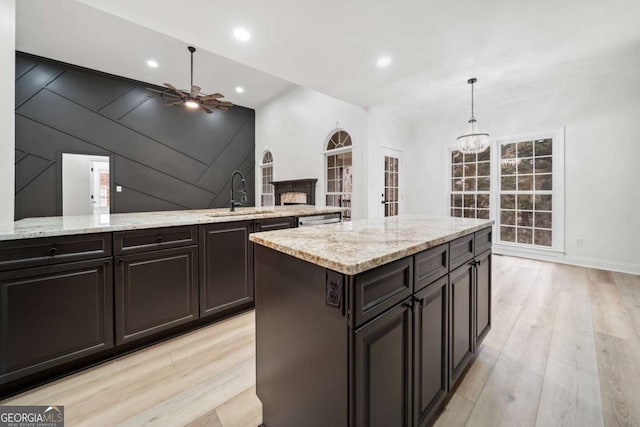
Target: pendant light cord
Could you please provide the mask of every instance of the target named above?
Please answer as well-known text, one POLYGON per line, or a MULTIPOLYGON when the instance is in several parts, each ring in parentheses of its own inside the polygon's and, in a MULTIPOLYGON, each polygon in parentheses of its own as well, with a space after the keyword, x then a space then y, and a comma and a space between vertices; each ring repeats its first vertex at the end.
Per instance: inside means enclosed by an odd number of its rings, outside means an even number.
POLYGON ((474 82, 471 82, 471 117, 470 122, 475 122, 474 111, 474 82))

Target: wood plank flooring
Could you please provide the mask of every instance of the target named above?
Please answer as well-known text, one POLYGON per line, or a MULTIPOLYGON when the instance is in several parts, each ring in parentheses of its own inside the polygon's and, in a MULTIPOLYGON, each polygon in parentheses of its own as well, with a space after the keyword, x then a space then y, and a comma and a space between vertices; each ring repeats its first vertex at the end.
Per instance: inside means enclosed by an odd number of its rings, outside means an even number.
MULTIPOLYGON (((493 328, 485 340, 479 355, 437 421, 436 426, 640 426, 640 276, 630 275, 509 257, 496 256, 494 260, 493 287, 493 328)), ((255 394, 255 344, 254 313, 250 312, 71 376, 7 400, 0 404, 65 404, 66 426, 155 426, 255 427, 261 422, 261 405, 255 394)))

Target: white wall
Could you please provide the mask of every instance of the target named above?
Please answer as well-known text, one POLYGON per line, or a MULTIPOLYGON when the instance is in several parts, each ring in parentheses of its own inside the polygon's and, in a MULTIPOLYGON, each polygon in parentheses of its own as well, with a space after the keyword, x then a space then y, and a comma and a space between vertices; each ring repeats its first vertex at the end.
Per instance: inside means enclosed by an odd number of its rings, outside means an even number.
POLYGON ((0 94, 1 98, 0 105, 0 224, 14 221, 14 204, 15 174, 14 170, 15 152, 15 122, 14 118, 15 100, 14 92, 15 84, 15 0, 0 0, 0 94))
MULTIPOLYGON (((640 83, 634 77, 607 80, 595 85, 549 90, 544 94, 499 105, 483 105, 480 98, 479 123, 496 138, 509 135, 553 131, 565 126, 565 254, 556 259, 561 262, 640 273, 640 252, 636 249, 640 236, 640 179, 637 172, 640 168, 640 83), (583 238, 583 246, 579 247, 576 241, 583 238)), ((445 154, 447 147, 464 128, 468 112, 462 110, 456 114, 443 114, 418 122, 413 129, 414 138, 410 150, 415 163, 411 169, 411 181, 408 198, 410 212, 437 215, 446 215, 447 164, 445 154)))
MULTIPOLYGON (((353 218, 362 218, 366 216, 367 196, 366 188, 367 124, 367 112, 363 109, 306 88, 296 87, 256 109, 256 189, 260 188, 260 176, 259 165, 266 149, 270 150, 274 158, 274 181, 310 178, 317 178, 316 197, 316 204, 321 206, 325 204, 324 194, 325 190, 324 151, 328 138, 337 127, 346 131, 351 135, 353 141, 354 189, 352 202, 353 218)), ((256 192, 256 205, 260 203, 259 192, 256 192)))

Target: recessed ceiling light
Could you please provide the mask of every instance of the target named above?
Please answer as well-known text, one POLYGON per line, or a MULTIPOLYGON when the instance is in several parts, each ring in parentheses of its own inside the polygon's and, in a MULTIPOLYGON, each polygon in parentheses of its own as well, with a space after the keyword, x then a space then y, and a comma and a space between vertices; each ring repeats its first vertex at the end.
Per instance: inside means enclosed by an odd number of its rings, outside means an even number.
POLYGON ((147 60, 147 65, 151 68, 157 68, 159 66, 158 62, 152 59, 148 59, 150 60, 147 60))
POLYGON ((240 27, 239 27, 235 29, 233 33, 235 38, 240 41, 248 41, 251 37, 251 33, 250 35, 249 31, 244 28, 240 27))
POLYGON ((243 87, 239 86, 235 88, 235 91, 240 94, 245 92, 243 91, 245 91, 243 87))
POLYGON ((377 66, 381 68, 383 68, 389 66, 391 63, 391 58, 387 56, 382 56, 377 59, 377 66))

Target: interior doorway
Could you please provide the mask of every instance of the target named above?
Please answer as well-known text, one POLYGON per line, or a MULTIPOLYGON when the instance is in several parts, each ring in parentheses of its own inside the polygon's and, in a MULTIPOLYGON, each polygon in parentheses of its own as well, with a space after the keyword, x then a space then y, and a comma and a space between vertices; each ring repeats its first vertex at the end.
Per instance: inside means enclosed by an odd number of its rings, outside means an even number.
POLYGON ((83 215, 104 215, 110 213, 110 190, 111 186, 109 156, 102 156, 62 153, 62 216, 83 215))

